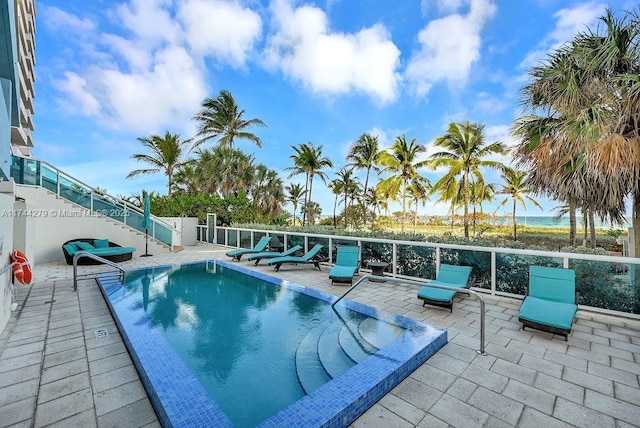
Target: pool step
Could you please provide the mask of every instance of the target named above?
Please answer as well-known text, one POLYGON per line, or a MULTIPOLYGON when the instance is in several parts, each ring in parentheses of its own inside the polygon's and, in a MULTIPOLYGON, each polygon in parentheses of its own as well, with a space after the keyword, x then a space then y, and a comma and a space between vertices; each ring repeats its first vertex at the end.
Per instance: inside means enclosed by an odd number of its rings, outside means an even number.
POLYGON ((339 340, 339 336, 343 323, 340 321, 331 324, 323 331, 318 340, 317 349, 320 362, 329 375, 334 378, 340 375, 355 365, 354 361, 348 356, 340 345, 339 340))
POLYGON ((324 369, 318 357, 318 341, 319 337, 324 330, 325 326, 323 325, 309 331, 302 340, 298 346, 295 357, 297 378, 306 395, 310 393, 332 379, 324 369))
POLYGON ((377 347, 373 346, 360 335, 359 330, 359 322, 356 326, 352 323, 348 323, 347 325, 343 325, 340 331, 338 339, 341 347, 351 360, 357 363, 361 362, 368 357, 378 351, 377 347))
POLYGON ((380 349, 400 338, 408 332, 405 329, 388 323, 383 323, 371 318, 365 318, 359 325, 359 333, 361 337, 373 347, 380 349))

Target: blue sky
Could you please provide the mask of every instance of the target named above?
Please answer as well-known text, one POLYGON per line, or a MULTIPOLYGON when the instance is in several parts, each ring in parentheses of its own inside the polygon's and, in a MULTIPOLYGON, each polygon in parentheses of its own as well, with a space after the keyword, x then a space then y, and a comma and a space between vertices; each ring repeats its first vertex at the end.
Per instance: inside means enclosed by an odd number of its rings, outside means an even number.
MULTIPOLYGON (((428 153, 433 152, 432 140, 445 133, 448 123, 466 121, 484 123, 487 140, 515 144, 509 132, 512 121, 521 114, 517 93, 526 82, 528 69, 543 60, 548 52, 587 28, 594 28, 608 6, 617 13, 637 3, 629 1, 511 0, 327 0, 323 1, 195 0, 44 0, 37 3, 35 127, 35 157, 45 160, 88 184, 105 188, 113 195, 128 195, 145 189, 166 193, 166 179, 161 174, 126 180, 127 172, 141 167, 130 156, 143 150, 136 138, 169 132, 192 138, 197 125, 191 119, 206 96, 216 96, 222 88, 230 91, 248 118, 261 118, 268 126, 254 130, 264 142, 261 149, 240 140, 236 146, 255 155, 257 161, 279 171, 286 184, 303 181, 303 176, 287 178, 293 146, 305 141, 323 146, 323 153, 333 161, 336 170, 327 172, 330 180, 344 163, 348 146, 366 131, 378 136, 384 148, 392 144, 394 137, 403 134, 427 146, 428 153)), ((313 196, 328 216, 333 210, 333 195, 317 180, 313 196)), ((429 202, 418 211, 423 214, 446 214, 448 206, 429 202)), ((556 202, 540 200, 546 211, 529 205, 526 215, 550 214, 556 202)), ((425 170, 421 172, 434 184, 442 172, 425 170)), ((487 182, 501 183, 497 174, 486 171, 487 182)))

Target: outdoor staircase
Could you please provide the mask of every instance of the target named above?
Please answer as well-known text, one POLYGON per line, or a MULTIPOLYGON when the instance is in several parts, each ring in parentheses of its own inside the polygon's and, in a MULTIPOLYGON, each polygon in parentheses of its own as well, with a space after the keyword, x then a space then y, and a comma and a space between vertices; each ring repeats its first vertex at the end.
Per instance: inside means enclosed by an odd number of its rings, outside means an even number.
POLYGON ((336 317, 331 323, 318 326, 310 330, 299 344, 295 354, 296 371, 299 383, 306 394, 310 393, 375 353, 380 349, 396 340, 406 333, 405 329, 370 318, 350 318, 336 317))

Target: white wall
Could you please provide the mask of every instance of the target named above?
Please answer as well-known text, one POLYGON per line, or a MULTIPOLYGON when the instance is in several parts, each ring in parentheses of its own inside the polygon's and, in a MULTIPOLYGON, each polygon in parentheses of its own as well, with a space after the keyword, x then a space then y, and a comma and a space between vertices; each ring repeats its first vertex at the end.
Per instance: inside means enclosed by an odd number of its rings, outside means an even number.
POLYGON ((197 229, 198 221, 197 217, 158 217, 162 220, 173 226, 179 233, 174 232, 172 241, 174 245, 183 246, 191 246, 196 244, 197 238, 197 229))
MULTIPOLYGON (((31 209, 28 214, 33 220, 33 226, 36 242, 34 253, 34 258, 38 263, 65 260, 61 247, 64 242, 79 238, 106 238, 122 246, 135 247, 134 258, 145 253, 145 235, 122 224, 72 204, 60 198, 43 188, 32 186, 15 185, 16 196, 23 198, 31 209)), ((165 246, 157 243, 154 239, 149 238, 149 251, 153 254, 169 253, 169 249, 165 246)))
MULTIPOLYGON (((5 269, 10 263, 10 257, 13 247, 13 215, 14 197, 12 193, 0 193, 0 268, 5 269)), ((3 330, 10 316, 11 296, 11 269, 9 269, 0 275, 0 331, 3 330)))

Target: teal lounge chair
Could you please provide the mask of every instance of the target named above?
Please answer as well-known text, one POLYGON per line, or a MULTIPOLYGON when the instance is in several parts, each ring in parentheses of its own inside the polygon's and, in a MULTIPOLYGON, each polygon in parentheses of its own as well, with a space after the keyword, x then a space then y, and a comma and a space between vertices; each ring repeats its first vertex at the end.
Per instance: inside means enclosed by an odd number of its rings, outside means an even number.
POLYGON ((321 270, 319 263, 321 261, 315 257, 323 247, 321 244, 316 244, 311 250, 302 256, 288 256, 278 257, 268 260, 267 263, 270 266, 275 266, 275 272, 279 271, 281 265, 287 263, 300 264, 313 263, 315 267, 319 270, 321 270))
POLYGON ((268 236, 263 236, 255 246, 253 249, 240 248, 232 250, 226 253, 227 256, 232 257, 232 260, 240 261, 243 255, 248 254, 258 253, 264 251, 269 244, 272 239, 268 236))
POLYGON ((331 269, 329 273, 329 277, 332 281, 332 285, 334 282, 347 283, 352 284, 354 276, 358 270, 359 266, 360 248, 357 246, 338 246, 337 249, 336 264, 331 269))
MULTIPOLYGON (((442 264, 435 280, 428 282, 432 284, 447 286, 459 288, 467 288, 468 281, 472 268, 469 266, 461 266, 442 264)), ((448 308, 452 313, 453 301, 456 291, 435 288, 427 286, 423 286, 417 294, 418 298, 423 300, 423 307, 427 304, 448 308)))
POLYGON ((271 251, 261 252, 254 254, 249 255, 247 258, 248 261, 254 261, 257 266, 262 259, 289 256, 303 249, 300 245, 296 245, 283 252, 271 251))
POLYGON ((530 266, 528 291, 519 311, 519 320, 523 325, 523 330, 527 327, 546 331, 564 336, 566 342, 571 331, 574 318, 578 308, 575 302, 575 272, 570 269, 536 266, 530 266))

